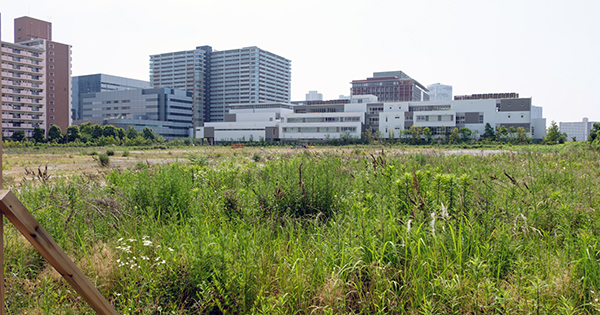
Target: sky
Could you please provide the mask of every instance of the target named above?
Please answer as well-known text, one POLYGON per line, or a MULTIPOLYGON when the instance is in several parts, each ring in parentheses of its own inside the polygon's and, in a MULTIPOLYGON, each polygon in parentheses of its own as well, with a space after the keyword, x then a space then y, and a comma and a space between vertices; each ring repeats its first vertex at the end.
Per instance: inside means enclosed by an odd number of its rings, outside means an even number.
POLYGON ((292 61, 292 100, 304 100, 309 90, 316 90, 329 100, 350 94, 351 81, 371 77, 373 72, 401 70, 424 85, 439 83, 453 86, 453 95, 517 92, 522 97, 532 97, 533 105, 542 106, 546 122, 581 121, 584 116, 593 121, 600 121, 600 0, 505 0, 501 1, 481 0, 410 0, 307 0, 299 1, 277 0, 101 0, 0 0, 2 40, 13 42, 13 20, 18 17, 27 16, 52 22, 54 41, 72 45, 72 76, 100 73, 149 80, 149 55, 182 50, 191 50, 198 46, 209 45, 218 50, 257 46, 292 61))

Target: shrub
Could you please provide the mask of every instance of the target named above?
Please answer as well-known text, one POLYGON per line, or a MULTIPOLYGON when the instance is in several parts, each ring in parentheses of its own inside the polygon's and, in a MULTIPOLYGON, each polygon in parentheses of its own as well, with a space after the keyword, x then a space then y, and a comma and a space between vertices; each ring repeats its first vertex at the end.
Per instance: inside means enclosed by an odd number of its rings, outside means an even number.
POLYGON ((107 156, 114 156, 115 154, 114 150, 107 150, 106 153, 107 156))
POLYGON ((108 167, 110 163, 110 160, 108 155, 106 154, 100 154, 98 157, 98 162, 101 167, 108 167))
POLYGON ((130 154, 128 150, 124 150, 126 151, 123 151, 122 156, 124 157, 128 157, 130 154))

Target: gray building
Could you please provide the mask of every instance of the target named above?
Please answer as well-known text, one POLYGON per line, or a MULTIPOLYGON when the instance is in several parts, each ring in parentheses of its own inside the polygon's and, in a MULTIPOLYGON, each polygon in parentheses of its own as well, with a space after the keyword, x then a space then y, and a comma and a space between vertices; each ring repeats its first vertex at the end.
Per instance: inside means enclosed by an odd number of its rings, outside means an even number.
POLYGON ((151 88, 150 82, 122 77, 115 76, 104 74, 92 74, 72 77, 71 91, 72 95, 72 120, 82 120, 82 105, 80 97, 80 94, 101 92, 118 90, 141 89, 147 89, 151 88))
POLYGON ((141 131, 146 127, 150 127, 158 134, 168 140, 189 137, 189 129, 192 125, 192 92, 167 88, 155 88, 153 89, 142 89, 118 90, 94 93, 85 93, 80 95, 82 106, 82 119, 74 123, 79 124, 88 121, 99 124, 109 125, 125 129, 132 125, 137 131, 141 131))
POLYGON ((586 117, 584 117, 581 122, 560 122, 559 125, 560 132, 567 133, 567 140, 570 141, 574 139, 576 141, 587 141, 589 135, 592 128, 595 123, 600 123, 600 122, 596 121, 591 121, 586 117))
POLYGON ((444 101, 448 100, 448 101, 452 100, 452 86, 448 85, 444 85, 440 83, 437 83, 429 85, 428 84, 427 88, 429 91, 429 100, 432 101, 444 101))
POLYGON ((215 121, 223 121, 228 109, 229 104, 240 103, 290 102, 291 89, 291 61, 257 47, 249 47, 214 52, 210 46, 200 46, 193 50, 165 53, 150 56, 150 77, 153 87, 167 87, 184 89, 193 93, 194 101, 194 126, 202 126, 204 122, 215 121))

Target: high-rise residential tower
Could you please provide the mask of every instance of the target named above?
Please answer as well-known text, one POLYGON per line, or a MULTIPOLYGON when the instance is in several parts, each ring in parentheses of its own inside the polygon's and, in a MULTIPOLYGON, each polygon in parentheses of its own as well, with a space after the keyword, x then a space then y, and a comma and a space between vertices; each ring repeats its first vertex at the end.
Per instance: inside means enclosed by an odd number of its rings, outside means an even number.
POLYGON ((71 122, 71 46, 66 44, 59 43, 52 40, 52 24, 48 22, 28 17, 21 17, 14 20, 14 41, 19 44, 37 47, 42 46, 44 50, 46 64, 45 71, 45 78, 46 88, 45 93, 47 106, 45 107, 48 126, 55 125, 59 126, 64 133, 71 122))
POLYGON ((373 95, 377 96, 380 102, 386 102, 429 101, 428 91, 424 86, 401 71, 392 71, 388 72, 375 72, 372 77, 365 80, 354 80, 351 82, 352 86, 351 91, 352 96, 359 95, 373 95))
POLYGON ((193 126, 202 126, 204 122, 213 121, 223 121, 228 109, 229 104, 242 103, 289 102, 291 89, 291 61, 257 47, 249 47, 220 51, 215 51, 209 46, 200 46, 193 50, 150 55, 150 81, 154 87, 164 87, 184 89, 193 93, 194 105, 193 126))
POLYGON ((452 86, 448 85, 444 85, 440 83, 437 83, 429 85, 428 84, 427 88, 429 91, 429 100, 432 101, 437 101, 452 100, 452 86))
POLYGON ((2 133, 2 137, 11 137, 15 132, 20 132, 27 137, 32 137, 34 128, 46 129, 45 66, 45 56, 43 47, 27 46, 5 42, 1 42, 1 79, 2 133))

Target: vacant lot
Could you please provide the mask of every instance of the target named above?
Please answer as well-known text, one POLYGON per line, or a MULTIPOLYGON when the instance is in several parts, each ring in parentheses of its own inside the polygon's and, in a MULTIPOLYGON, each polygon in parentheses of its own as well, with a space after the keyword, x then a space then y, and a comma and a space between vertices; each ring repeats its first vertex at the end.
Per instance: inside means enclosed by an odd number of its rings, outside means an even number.
MULTIPOLYGON (((598 153, 585 146, 567 145, 552 147, 526 147, 503 151, 424 149, 379 147, 342 147, 295 150, 280 148, 243 148, 202 147, 158 150, 130 150, 124 158, 122 148, 116 148, 109 167, 100 168, 88 149, 51 149, 4 152, 7 171, 20 199, 122 314, 260 313, 265 314, 374 314, 438 314, 497 313, 584 314, 597 312, 600 283, 600 161, 598 153), (24 169, 47 165, 49 177, 23 174, 24 169)), ((11 314, 35 313, 80 314, 91 311, 8 223, 5 240, 8 309, 11 314)))

